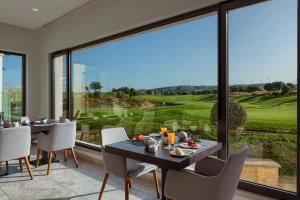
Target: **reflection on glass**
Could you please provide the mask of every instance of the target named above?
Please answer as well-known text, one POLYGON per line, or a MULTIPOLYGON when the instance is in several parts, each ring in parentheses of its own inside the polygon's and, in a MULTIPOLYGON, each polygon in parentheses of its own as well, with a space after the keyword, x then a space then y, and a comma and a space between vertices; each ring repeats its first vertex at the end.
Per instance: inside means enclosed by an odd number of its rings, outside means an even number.
POLYGON ((210 16, 201 18, 134 36, 78 51, 72 52, 72 85, 73 113, 79 111, 77 139, 88 142, 100 144, 100 129, 112 127, 124 127, 129 137, 136 135, 146 135, 159 132, 161 127, 178 132, 183 131, 196 134, 201 134, 201 138, 216 139, 216 124, 211 122, 210 117, 211 110, 217 99, 217 18, 214 13, 210 16))
POLYGON ((4 118, 12 122, 19 121, 22 114, 22 103, 23 105, 22 98, 22 56, 15 55, 11 54, 4 54, 0 52, 0 112, 4 112, 4 118))
POLYGON ((228 129, 230 149, 231 152, 236 151, 243 145, 247 145, 251 148, 242 173, 241 179, 290 191, 296 191, 296 149, 297 88, 296 84, 297 80, 297 22, 297 0, 291 0, 283 1, 279 0, 273 0, 251 6, 233 10, 229 12, 228 20, 229 24, 228 30, 229 38, 229 79, 230 89, 229 96, 228 129))
POLYGON ((67 93, 66 74, 66 55, 61 55, 54 58, 53 62, 54 86, 55 97, 54 102, 54 110, 55 116, 54 116, 57 120, 61 117, 66 117, 67 119, 67 93))

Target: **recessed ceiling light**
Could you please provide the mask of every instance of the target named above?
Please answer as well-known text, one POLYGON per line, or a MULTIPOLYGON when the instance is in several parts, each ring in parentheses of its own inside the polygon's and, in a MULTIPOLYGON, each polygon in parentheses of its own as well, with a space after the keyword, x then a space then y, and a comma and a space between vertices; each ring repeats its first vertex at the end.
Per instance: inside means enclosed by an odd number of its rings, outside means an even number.
POLYGON ((32 8, 32 11, 37 12, 40 10, 37 8, 32 8))

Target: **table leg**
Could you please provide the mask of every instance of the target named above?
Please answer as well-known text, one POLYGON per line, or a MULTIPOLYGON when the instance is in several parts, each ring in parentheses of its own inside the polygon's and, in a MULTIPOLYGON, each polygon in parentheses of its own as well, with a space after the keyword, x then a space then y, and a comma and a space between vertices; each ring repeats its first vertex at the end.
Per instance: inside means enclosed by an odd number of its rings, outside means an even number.
POLYGON ((162 193, 161 191, 162 200, 166 200, 166 198, 164 192, 165 185, 166 177, 168 170, 169 169, 163 168, 162 167, 161 178, 161 187, 162 193))

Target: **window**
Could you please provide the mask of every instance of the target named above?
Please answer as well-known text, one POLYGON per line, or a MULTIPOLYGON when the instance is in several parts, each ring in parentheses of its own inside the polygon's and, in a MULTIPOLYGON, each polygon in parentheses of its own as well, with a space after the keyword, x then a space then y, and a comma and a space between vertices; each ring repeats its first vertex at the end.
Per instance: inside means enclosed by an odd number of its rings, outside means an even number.
POLYGON ((214 13, 209 16, 167 27, 89 48, 72 52, 72 108, 74 113, 80 113, 78 120, 79 131, 77 139, 88 142, 99 144, 100 140, 100 130, 109 127, 124 127, 130 137, 141 134, 158 133, 161 127, 165 126, 170 130, 185 131, 203 138, 210 138, 216 140, 216 124, 212 124, 210 120, 211 109, 217 98, 217 18, 214 13))
POLYGON ((23 68, 25 60, 25 55, 0 51, 0 112, 4 112, 4 118, 12 122, 19 121, 25 110, 23 88, 24 87, 23 80, 23 68))
POLYGON ((100 145, 100 129, 111 127, 124 127, 130 137, 140 134, 158 133, 161 127, 188 132, 193 136, 222 142, 223 148, 219 155, 222 159, 246 144, 251 148, 242 173, 240 187, 277 198, 288 199, 295 199, 299 181, 299 156, 297 152, 299 131, 300 127, 297 123, 298 95, 298 82, 297 11, 297 0, 237 0, 226 2, 171 18, 72 48, 66 55, 71 62, 66 65, 69 76, 67 76, 66 115, 71 118, 76 118, 78 123, 77 140, 100 145), (142 29, 148 31, 142 33, 142 29))
POLYGON ((230 87, 229 98, 228 132, 229 146, 229 151, 232 152, 240 146, 246 144, 250 147, 250 151, 244 167, 241 179, 290 191, 296 192, 297 152, 297 58, 297 0, 291 0, 285 1, 277 0, 273 0, 262 3, 246 7, 230 10, 228 14, 228 61, 229 76, 228 78, 230 87))

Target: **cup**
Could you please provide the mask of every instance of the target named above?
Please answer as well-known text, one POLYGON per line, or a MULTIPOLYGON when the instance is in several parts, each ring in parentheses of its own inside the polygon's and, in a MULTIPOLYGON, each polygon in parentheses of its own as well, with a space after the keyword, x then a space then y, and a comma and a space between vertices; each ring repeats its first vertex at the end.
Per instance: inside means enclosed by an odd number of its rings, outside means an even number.
POLYGON ((4 120, 3 125, 4 128, 9 128, 10 124, 9 120, 4 120))

